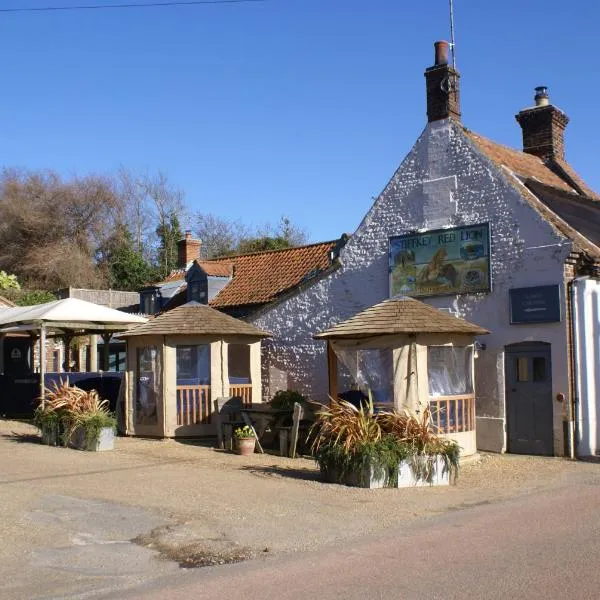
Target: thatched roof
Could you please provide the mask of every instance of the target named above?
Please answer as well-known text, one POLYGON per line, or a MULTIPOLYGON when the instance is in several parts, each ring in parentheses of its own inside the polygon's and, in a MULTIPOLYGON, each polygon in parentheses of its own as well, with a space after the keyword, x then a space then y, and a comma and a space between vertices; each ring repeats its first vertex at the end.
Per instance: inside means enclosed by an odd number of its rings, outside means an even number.
POLYGON ((195 302, 190 302, 160 315, 145 324, 125 333, 120 337, 128 337, 148 335, 192 335, 245 336, 258 338, 269 337, 270 334, 247 323, 223 313, 209 306, 195 302))
POLYGON ((313 339, 357 339, 375 336, 414 333, 459 333, 477 335, 490 333, 485 329, 456 317, 415 299, 399 296, 385 301, 361 312, 349 319, 332 327, 325 331, 315 335, 313 339))

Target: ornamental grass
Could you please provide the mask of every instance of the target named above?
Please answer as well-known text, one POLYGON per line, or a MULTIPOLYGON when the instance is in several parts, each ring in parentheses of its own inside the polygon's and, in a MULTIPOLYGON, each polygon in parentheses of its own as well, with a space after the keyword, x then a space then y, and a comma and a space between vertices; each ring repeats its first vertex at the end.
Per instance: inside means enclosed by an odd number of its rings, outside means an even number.
POLYGON ((407 409, 401 411, 391 410, 376 411, 370 395, 369 400, 357 407, 347 401, 331 399, 331 406, 323 406, 316 414, 317 418, 308 437, 312 439, 312 452, 323 471, 336 471, 340 480, 350 471, 370 466, 378 476, 387 475, 392 486, 397 476, 398 465, 407 459, 416 477, 431 482, 433 474, 436 455, 442 456, 445 467, 455 479, 457 475, 460 449, 457 443, 437 434, 433 429, 429 407, 419 415, 407 409))

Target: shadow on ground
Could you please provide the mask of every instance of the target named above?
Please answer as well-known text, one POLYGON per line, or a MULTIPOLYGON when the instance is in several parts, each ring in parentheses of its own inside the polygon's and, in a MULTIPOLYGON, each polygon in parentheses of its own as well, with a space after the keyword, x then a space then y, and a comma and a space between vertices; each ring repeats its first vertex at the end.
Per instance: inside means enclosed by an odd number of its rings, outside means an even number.
POLYGON ((244 466, 240 467, 240 470, 246 471, 254 475, 269 477, 279 477, 321 482, 322 480, 319 471, 313 469, 299 468, 288 468, 275 465, 269 466, 255 466, 244 466))
POLYGON ((8 434, 1 434, 0 437, 14 443, 28 443, 41 444, 42 442, 41 438, 38 434, 26 433, 22 433, 12 432, 8 434))

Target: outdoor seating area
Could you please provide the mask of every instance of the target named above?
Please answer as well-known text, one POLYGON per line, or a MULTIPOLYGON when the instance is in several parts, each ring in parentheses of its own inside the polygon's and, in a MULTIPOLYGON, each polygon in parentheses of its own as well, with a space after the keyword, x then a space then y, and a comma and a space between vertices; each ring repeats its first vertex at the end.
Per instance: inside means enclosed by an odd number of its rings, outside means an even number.
POLYGON ((331 398, 345 397, 351 404, 360 405, 362 399, 373 398, 374 409, 397 410, 409 409, 419 416, 427 407, 431 415, 431 426, 435 432, 457 442, 466 456, 476 453, 475 416, 474 359, 475 355, 474 336, 489 333, 485 329, 453 316, 417 300, 402 296, 398 296, 380 303, 313 337, 328 342, 329 394, 331 398), (339 394, 340 386, 350 388, 339 394))
POLYGON ((161 315, 122 336, 127 341, 127 366, 123 407, 122 406, 124 434, 157 437, 217 436, 214 417, 215 399, 238 397, 243 406, 252 406, 261 402, 262 397, 260 348, 262 339, 269 337, 268 333, 203 304, 191 302, 161 315))

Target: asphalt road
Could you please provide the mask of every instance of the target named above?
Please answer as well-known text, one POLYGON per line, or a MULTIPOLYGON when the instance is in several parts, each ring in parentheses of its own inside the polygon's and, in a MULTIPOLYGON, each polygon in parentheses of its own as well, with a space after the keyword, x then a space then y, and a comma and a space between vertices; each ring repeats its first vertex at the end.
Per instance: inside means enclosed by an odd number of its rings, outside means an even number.
POLYGON ((552 599, 575 598, 579 600, 600 598, 600 476, 495 504, 484 504, 431 518, 380 536, 315 552, 213 568, 194 570, 168 577, 149 587, 142 587, 125 594, 121 591, 116 598, 164 599, 168 598, 221 599, 239 598, 269 600, 302 599, 487 599, 552 599))

